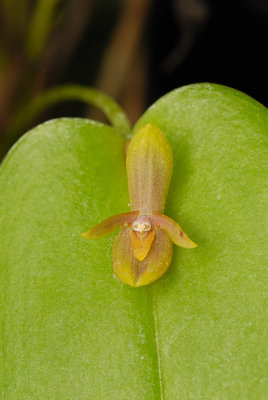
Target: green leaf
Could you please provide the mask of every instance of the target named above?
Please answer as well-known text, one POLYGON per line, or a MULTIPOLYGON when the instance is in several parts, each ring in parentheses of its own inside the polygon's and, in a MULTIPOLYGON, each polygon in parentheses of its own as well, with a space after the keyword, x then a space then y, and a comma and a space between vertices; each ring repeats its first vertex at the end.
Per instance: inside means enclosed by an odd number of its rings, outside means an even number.
POLYGON ((166 135, 173 151, 174 167, 165 213, 180 223, 199 247, 191 251, 175 247, 173 261, 165 276, 150 286, 134 289, 119 282, 112 274, 111 249, 114 235, 99 241, 85 241, 80 234, 110 215, 129 211, 124 150, 126 141, 110 127, 83 119, 59 119, 40 125, 22 138, 11 151, 3 163, 0 174, 0 259, 1 333, 0 388, 3 399, 123 399, 168 400, 263 399, 268 398, 268 330, 267 271, 268 259, 267 242, 268 210, 267 189, 268 157, 268 114, 265 108, 242 93, 218 85, 200 84, 181 88, 166 95, 150 108, 136 125, 135 130, 150 121, 159 127, 166 135))

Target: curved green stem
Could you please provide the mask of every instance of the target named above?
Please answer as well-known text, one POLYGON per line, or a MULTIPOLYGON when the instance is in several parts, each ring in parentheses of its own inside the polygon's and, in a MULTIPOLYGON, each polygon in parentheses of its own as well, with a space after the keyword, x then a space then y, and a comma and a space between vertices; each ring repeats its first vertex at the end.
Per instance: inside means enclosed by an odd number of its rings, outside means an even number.
POLYGON ((76 100, 88 103, 97 107, 104 113, 112 125, 118 133, 126 137, 129 137, 131 130, 131 125, 126 115, 119 105, 111 98, 107 95, 99 91, 99 90, 88 87, 76 85, 65 85, 63 86, 59 86, 48 90, 32 101, 23 109, 20 112, 14 120, 7 133, 7 139, 11 141, 20 129, 28 126, 32 123, 36 116, 49 107, 59 102, 72 100, 76 100))

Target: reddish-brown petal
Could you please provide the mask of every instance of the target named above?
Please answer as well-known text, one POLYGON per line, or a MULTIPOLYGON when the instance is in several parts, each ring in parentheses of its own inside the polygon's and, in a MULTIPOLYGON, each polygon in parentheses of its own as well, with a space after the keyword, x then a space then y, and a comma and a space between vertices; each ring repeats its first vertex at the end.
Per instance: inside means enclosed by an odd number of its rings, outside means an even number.
POLYGON ((147 123, 132 138, 128 148, 126 161, 127 167, 128 182, 130 201, 132 210, 140 210, 142 214, 148 214, 153 210, 163 212, 170 182, 173 166, 173 162, 172 153, 168 142, 165 136, 160 129, 151 123, 147 123))
POLYGON ((89 239, 97 239, 102 238, 111 233, 116 229, 125 225, 130 226, 136 220, 139 213, 139 211, 134 211, 132 212, 124 213, 116 215, 115 215, 104 220, 92 228, 88 231, 82 234, 83 237, 89 239))
POLYGON ((151 218, 156 227, 156 228, 160 228, 164 230, 168 235, 171 240, 177 245, 186 248, 193 248, 198 246, 187 236, 187 235, 182 229, 180 225, 170 218, 157 212, 153 211, 152 213, 152 217, 151 218))
POLYGON ((144 260, 140 261, 134 255, 131 242, 131 228, 125 227, 120 230, 119 235, 116 236, 113 246, 113 265, 114 271, 119 280, 133 287, 137 287, 146 285, 152 283, 163 275, 169 267, 172 257, 173 245, 167 234, 161 230, 156 231, 154 240, 153 241, 149 252, 147 256, 144 260))

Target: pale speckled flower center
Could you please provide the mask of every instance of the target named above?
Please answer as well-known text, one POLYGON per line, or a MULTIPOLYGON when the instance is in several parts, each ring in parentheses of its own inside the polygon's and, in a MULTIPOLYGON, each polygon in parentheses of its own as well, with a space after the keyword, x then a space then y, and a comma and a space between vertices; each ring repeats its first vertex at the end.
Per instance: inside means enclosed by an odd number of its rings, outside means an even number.
POLYGON ((151 222, 149 217, 145 216, 140 216, 132 225, 132 229, 135 231, 142 233, 145 232, 150 231, 152 226, 151 227, 151 222))

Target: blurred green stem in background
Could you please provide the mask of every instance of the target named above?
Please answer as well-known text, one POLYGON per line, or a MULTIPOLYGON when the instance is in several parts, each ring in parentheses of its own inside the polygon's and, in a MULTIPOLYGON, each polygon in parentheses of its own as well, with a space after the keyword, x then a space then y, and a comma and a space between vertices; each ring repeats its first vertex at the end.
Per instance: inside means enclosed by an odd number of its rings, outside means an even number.
POLYGON ((47 40, 49 34, 54 24, 55 14, 55 9, 58 4, 60 0, 39 0, 36 5, 33 14, 30 24, 28 32, 27 43, 26 42, 28 53, 30 58, 36 58, 42 52, 47 40))

